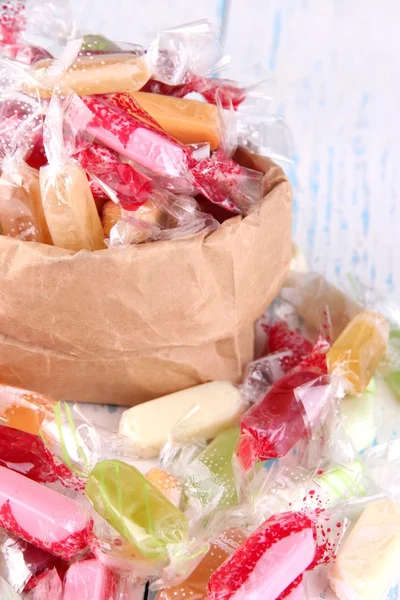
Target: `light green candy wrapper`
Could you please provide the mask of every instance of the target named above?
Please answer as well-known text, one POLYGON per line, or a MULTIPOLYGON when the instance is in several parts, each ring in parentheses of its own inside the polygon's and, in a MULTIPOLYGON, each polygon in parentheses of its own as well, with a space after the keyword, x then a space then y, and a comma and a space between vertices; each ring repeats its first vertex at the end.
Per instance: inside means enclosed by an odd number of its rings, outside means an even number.
POLYGON ((354 491, 358 495, 363 493, 363 489, 359 481, 364 471, 364 467, 361 461, 357 460, 344 466, 338 466, 327 472, 317 477, 315 481, 323 493, 324 499, 325 501, 332 502, 347 495, 350 491, 354 491))
POLYGON ((364 393, 359 396, 348 395, 342 400, 340 409, 343 420, 346 433, 350 437, 356 452, 360 452, 372 445, 376 434, 375 407, 377 388, 376 382, 373 377, 364 393))

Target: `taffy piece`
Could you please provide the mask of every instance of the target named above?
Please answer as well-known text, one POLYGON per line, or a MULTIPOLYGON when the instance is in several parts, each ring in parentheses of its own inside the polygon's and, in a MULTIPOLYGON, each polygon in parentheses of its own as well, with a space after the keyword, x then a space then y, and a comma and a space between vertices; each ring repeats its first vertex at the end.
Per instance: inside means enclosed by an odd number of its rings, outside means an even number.
POLYGON ((350 438, 354 448, 358 452, 367 449, 373 442, 376 434, 377 426, 375 416, 377 386, 375 378, 372 377, 365 391, 359 396, 351 395, 347 395, 340 401, 340 411, 345 431, 350 438))
POLYGON ((161 491, 174 506, 179 507, 182 493, 182 485, 180 480, 176 476, 171 474, 164 470, 155 467, 146 472, 146 478, 160 491, 161 491))
POLYGON ((200 437, 211 439, 223 430, 237 425, 244 408, 239 389, 229 382, 214 381, 183 390, 133 407, 122 414, 119 429, 120 433, 131 438, 139 456, 146 458, 156 457, 172 433, 174 441, 178 443, 200 437), (178 426, 181 421, 183 426, 178 426))
POLYGON ((67 487, 77 490, 82 490, 84 486, 83 482, 76 476, 63 464, 58 462, 44 444, 40 437, 8 427, 0 425, 0 465, 13 470, 39 483, 52 483, 59 480, 67 487))
POLYGON ((63 586, 59 575, 56 569, 52 569, 52 570, 42 575, 31 592, 26 595, 26 600, 63 600, 63 586))
POLYGON ((190 505, 196 499, 208 514, 218 510, 236 505, 238 501, 238 496, 233 465, 233 459, 240 432, 238 427, 219 433, 216 437, 205 449, 188 467, 185 474, 184 485, 185 500, 190 505))
POLYGON ((150 116, 170 135, 174 138, 185 144, 209 143, 211 151, 219 147, 220 137, 218 126, 218 111, 216 106, 190 99, 178 98, 142 92, 131 92, 131 95, 150 116))
POLYGON ((52 241, 43 210, 38 171, 30 167, 22 160, 15 161, 3 161, 2 175, 0 179, 0 230, 3 235, 19 238, 26 241, 39 242, 52 245, 52 241))
POLYGON ((300 331, 290 329, 288 325, 285 321, 279 320, 274 323, 265 325, 264 328, 267 333, 268 337, 265 349, 265 353, 271 353, 289 350, 296 354, 298 358, 298 362, 307 355, 310 354, 313 349, 312 343, 310 342, 301 335, 300 331))
POLYGON ((90 186, 95 199, 100 198, 107 200, 111 197, 111 193, 115 195, 113 199, 118 201, 123 208, 127 210, 136 210, 150 198, 153 192, 153 185, 150 178, 134 168, 131 164, 122 162, 118 154, 102 145, 93 142, 89 147, 78 152, 75 156, 90 177, 90 186))
POLYGON ((111 200, 105 203, 102 213, 102 219, 104 234, 107 238, 112 237, 111 232, 112 228, 124 218, 130 219, 130 224, 129 235, 124 239, 129 244, 145 242, 152 235, 153 231, 159 232, 161 227, 167 225, 167 215, 165 211, 158 203, 151 198, 133 212, 124 210, 121 204, 116 204, 111 200), (146 224, 150 225, 147 228, 146 224))
POLYGON ((29 79, 25 82, 24 91, 29 94, 34 95, 38 93, 43 98, 50 98, 55 88, 58 92, 67 93, 71 90, 80 95, 101 94, 139 90, 146 82, 150 76, 149 68, 144 56, 137 56, 133 54, 116 52, 104 54, 79 53, 72 65, 61 73, 57 70, 57 63, 51 59, 40 60, 32 66, 29 79))
POLYGON ((75 600, 87 598, 91 600, 108 600, 114 598, 114 594, 116 586, 116 574, 106 568, 101 562, 96 559, 89 559, 72 564, 69 568, 65 576, 64 587, 63 600, 75 600))
POLYGON ((361 394, 366 388, 382 357, 384 356, 388 340, 388 326, 385 319, 379 314, 365 311, 353 318, 343 331, 327 354, 327 363, 329 372, 342 377, 345 390, 350 393, 361 394))
POLYGON ((89 477, 86 486, 86 494, 96 511, 126 539, 143 556, 151 558, 168 558, 168 544, 178 544, 183 542, 187 539, 189 532, 189 523, 185 515, 177 508, 153 485, 134 467, 116 460, 105 460, 96 464, 89 477))
POLYGON ((175 600, 178 598, 189 598, 192 600, 207 600, 208 596, 207 589, 207 585, 211 576, 225 561, 245 540, 248 534, 244 530, 236 528, 226 530, 211 542, 209 551, 188 578, 183 582, 167 587, 158 593, 155 600, 175 600))
POLYGON ((317 273, 298 273, 291 274, 290 284, 281 289, 282 298, 294 306, 307 325, 319 331, 322 325, 325 335, 335 341, 354 316, 362 311, 362 307, 356 302, 330 283, 321 275, 317 273))
POLYGON ((255 462, 281 457, 291 450, 300 439, 307 435, 309 428, 318 421, 330 399, 331 386, 329 377, 324 375, 318 368, 311 367, 303 369, 299 367, 278 380, 269 388, 261 402, 251 407, 241 419, 241 433, 238 450, 238 457, 244 469, 249 469, 255 462))
POLYGON ((236 110, 246 98, 246 92, 245 88, 239 86, 235 81, 217 78, 209 78, 191 74, 185 83, 178 85, 170 85, 151 79, 145 85, 142 89, 143 92, 149 92, 166 96, 172 96, 176 98, 184 98, 188 93, 195 92, 201 94, 207 102, 214 105, 219 104, 224 108, 229 109, 232 107, 236 110))
POLYGON ((41 394, 0 383, 0 423, 8 426, 34 435, 38 435, 43 420, 47 417, 53 416, 53 410, 56 404, 55 401, 41 394))
POLYGON ((360 480, 364 470, 363 462, 356 460, 351 463, 346 464, 342 466, 335 466, 327 471, 317 476, 315 479, 317 490, 313 485, 313 489, 309 490, 308 495, 311 499, 314 495, 318 505, 333 503, 351 493, 355 493, 358 495, 363 493, 363 487, 360 480))
POLYGON ((188 162, 190 155, 190 151, 161 131, 142 120, 129 114, 117 105, 118 95, 113 95, 113 103, 102 97, 83 97, 83 101, 94 116, 86 127, 87 132, 100 142, 155 174, 175 178, 188 177, 188 162))
POLYGON ((314 525, 310 518, 300 512, 289 512, 272 517, 263 523, 211 576, 208 586, 209 600, 228 600, 232 598, 239 600, 259 597, 265 600, 275 600, 307 569, 314 559, 316 548, 314 525))
POLYGON ((45 150, 50 164, 40 169, 40 185, 45 217, 55 246, 69 250, 76 251, 85 249, 94 251, 105 248, 103 231, 101 223, 85 171, 69 154, 72 150, 65 141, 63 125, 67 112, 73 103, 70 97, 60 101, 55 95, 48 108, 43 130, 45 150))
POLYGON ((304 600, 305 597, 304 592, 303 575, 301 575, 276 599, 278 600, 304 600))
POLYGON ((68 560, 74 557, 78 552, 88 547, 93 525, 92 520, 78 503, 71 499, 63 496, 57 492, 33 481, 13 471, 0 466, 0 526, 38 547, 64 560, 68 560))
POLYGON ((385 499, 369 503, 364 509, 360 517, 340 548, 335 562, 329 574, 329 581, 339 600, 347 600, 352 597, 361 600, 384 600, 390 587, 397 583, 399 577, 400 545, 400 506, 389 499, 385 499))

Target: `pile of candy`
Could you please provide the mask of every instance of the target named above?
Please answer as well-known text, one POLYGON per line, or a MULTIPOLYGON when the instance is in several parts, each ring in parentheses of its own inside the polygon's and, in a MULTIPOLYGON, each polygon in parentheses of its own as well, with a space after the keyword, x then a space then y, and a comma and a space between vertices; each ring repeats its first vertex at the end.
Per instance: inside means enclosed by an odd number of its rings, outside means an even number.
MULTIPOLYGON (((100 36, 91 35, 69 40, 56 59, 48 51, 22 42, 21 37, 27 22, 26 7, 19 1, 2 4, 0 19, 0 79, 0 157, 2 174, 0 180, 0 231, 4 235, 51 245, 71 251, 100 249, 209 233, 231 216, 249 213, 260 205, 263 197, 263 174, 240 165, 233 157, 239 144, 258 151, 278 154, 289 150, 289 133, 282 119, 267 114, 271 95, 265 83, 247 89, 231 81, 209 77, 225 61, 214 28, 206 20, 158 32, 147 51, 138 45, 112 42, 100 36)), ((43 12, 49 11, 49 3, 43 0, 43 12)), ((54 24, 49 17, 48 36, 54 24)))
POLYGON ((389 389, 400 398, 400 310, 358 285, 355 300, 316 275, 292 271, 283 289, 258 325, 263 334, 262 356, 249 365, 241 386, 217 380, 129 408, 123 413, 118 433, 93 426, 81 406, 58 403, 39 394, 1 384, 0 389, 0 569, 2 597, 65 600, 133 600, 153 597, 157 600, 316 599, 328 592, 340 600, 385 600, 391 587, 399 581, 400 535, 399 439, 379 434, 379 409, 389 389))

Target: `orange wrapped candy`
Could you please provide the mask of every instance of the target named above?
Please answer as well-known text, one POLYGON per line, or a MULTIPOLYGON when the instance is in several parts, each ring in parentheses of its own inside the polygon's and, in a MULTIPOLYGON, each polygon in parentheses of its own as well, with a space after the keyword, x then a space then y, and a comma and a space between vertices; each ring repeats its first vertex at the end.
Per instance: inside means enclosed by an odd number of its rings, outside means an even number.
POLYGON ((0 423, 9 427, 23 431, 31 434, 38 435, 42 423, 46 417, 53 417, 53 411, 56 401, 37 393, 4 384, 0 384, 0 423))

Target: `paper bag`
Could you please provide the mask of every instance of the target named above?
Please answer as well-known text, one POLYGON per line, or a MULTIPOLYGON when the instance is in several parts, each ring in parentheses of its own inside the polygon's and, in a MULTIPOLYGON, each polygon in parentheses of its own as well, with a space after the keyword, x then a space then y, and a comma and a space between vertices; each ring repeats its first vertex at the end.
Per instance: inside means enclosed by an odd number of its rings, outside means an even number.
POLYGON ((249 215, 230 218, 217 230, 208 235, 131 246, 123 249, 74 252, 41 244, 0 236, 0 380, 66 400, 131 405, 213 379, 238 381, 246 364, 253 357, 254 323, 280 289, 288 269, 291 257, 291 188, 282 170, 271 161, 240 150, 237 157, 243 165, 265 171, 265 196, 261 205, 249 215))

